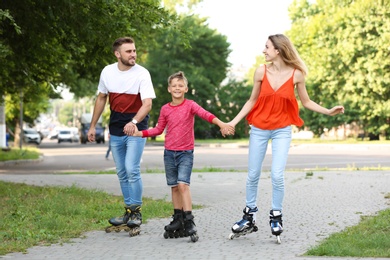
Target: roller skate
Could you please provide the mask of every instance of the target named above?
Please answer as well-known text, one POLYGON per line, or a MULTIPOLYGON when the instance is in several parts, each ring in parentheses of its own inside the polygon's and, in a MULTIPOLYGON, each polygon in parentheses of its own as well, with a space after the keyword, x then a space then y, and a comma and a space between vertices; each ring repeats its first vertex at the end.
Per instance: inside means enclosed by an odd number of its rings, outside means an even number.
POLYGON ((127 223, 127 227, 129 228, 129 236, 131 237, 139 235, 141 230, 140 227, 142 223, 141 205, 140 207, 140 205, 132 204, 134 205, 130 205, 130 208, 129 219, 127 223))
POLYGON ((253 232, 257 232, 259 228, 255 225, 254 214, 258 211, 257 207, 256 207, 252 209, 247 206, 246 206, 243 211, 244 214, 242 220, 239 221, 234 224, 232 228, 232 232, 229 236, 229 239, 232 239, 249 234, 253 232))
POLYGON ((105 228, 106 233, 109 233, 113 231, 118 232, 122 231, 120 230, 125 230, 126 232, 130 231, 130 229, 127 225, 128 219, 129 221, 130 213, 131 211, 130 206, 125 206, 125 212, 123 216, 117 217, 112 218, 107 221, 112 225, 105 228))
POLYGON ((174 215, 172 216, 173 220, 169 224, 164 227, 165 231, 163 236, 164 236, 165 239, 172 238, 184 237, 184 226, 183 211, 179 209, 174 209, 174 215))
POLYGON ((184 235, 186 237, 190 237, 192 242, 194 242, 198 241, 199 237, 197 234, 197 229, 195 224, 193 220, 194 218, 191 211, 185 211, 184 214, 184 230, 185 228, 184 235))
POLYGON ((280 234, 283 232, 282 215, 281 211, 277 210, 271 210, 270 213, 270 225, 272 234, 276 236, 277 242, 279 245, 281 242, 280 234))

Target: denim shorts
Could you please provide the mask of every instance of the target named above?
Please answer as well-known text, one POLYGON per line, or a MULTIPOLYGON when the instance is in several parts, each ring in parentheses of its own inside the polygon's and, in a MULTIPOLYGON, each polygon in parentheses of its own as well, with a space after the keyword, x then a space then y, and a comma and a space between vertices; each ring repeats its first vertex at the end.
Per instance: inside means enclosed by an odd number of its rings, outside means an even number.
POLYGON ((178 183, 184 183, 189 185, 193 166, 193 159, 194 157, 193 150, 176 151, 164 149, 164 162, 166 175, 167 185, 173 187, 178 185, 178 183))

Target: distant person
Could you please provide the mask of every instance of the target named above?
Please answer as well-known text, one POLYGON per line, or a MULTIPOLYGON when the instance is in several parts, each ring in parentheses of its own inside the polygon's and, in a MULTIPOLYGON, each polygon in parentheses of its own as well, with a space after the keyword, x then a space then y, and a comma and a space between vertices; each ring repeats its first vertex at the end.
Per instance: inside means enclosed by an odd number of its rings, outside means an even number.
POLYGON ((130 37, 123 37, 115 40, 113 44, 113 52, 117 59, 117 62, 106 66, 101 73, 98 88, 98 95, 95 104, 93 115, 88 133, 88 140, 91 142, 95 141, 96 132, 95 128, 109 97, 111 114, 109 124, 110 140, 110 146, 113 158, 115 162, 118 177, 122 193, 124 198, 125 212, 123 216, 111 218, 108 222, 113 225, 105 230, 109 232, 113 230, 118 231, 130 228, 130 236, 139 235, 142 221, 141 211, 143 186, 140 171, 140 163, 146 140, 131 136, 138 130, 144 130, 148 128, 149 112, 152 106, 152 100, 156 97, 149 71, 145 68, 136 63, 137 54, 134 40, 130 37))
POLYGON ((249 141, 248 172, 246 183, 246 205, 243 211, 244 215, 241 221, 236 222, 232 228, 231 238, 258 230, 255 223, 257 209, 257 194, 262 165, 266 153, 269 140, 272 140, 272 156, 271 179, 273 188, 271 209, 269 215, 272 234, 276 236, 280 244, 280 235, 283 231, 282 214, 285 188, 284 183, 284 173, 291 140, 291 125, 302 126, 304 122, 299 116, 299 110, 294 91, 296 89, 302 105, 306 108, 316 112, 331 116, 344 113, 344 106, 338 106, 328 109, 321 106, 310 99, 307 92, 305 84, 306 67, 295 48, 288 38, 282 34, 270 35, 263 51, 266 60, 270 64, 259 65, 254 74, 254 84, 251 95, 238 114, 229 124, 234 127, 245 115, 251 128, 249 141))
MULTIPOLYGON (((192 212, 192 202, 190 188, 190 182, 193 164, 194 152, 194 124, 196 115, 209 122, 217 125, 222 129, 230 128, 232 134, 234 129, 221 121, 214 115, 204 109, 192 100, 185 99, 185 95, 188 91, 188 81, 183 72, 179 71, 168 78, 168 91, 172 97, 172 101, 164 105, 161 109, 157 125, 155 128, 135 132, 134 136, 149 137, 158 136, 166 129, 164 157, 164 162, 166 175, 167 185, 171 187, 172 201, 174 209, 173 220, 169 225, 165 226, 164 238, 168 238, 190 236, 193 243, 198 240, 197 230, 192 212)), ((229 133, 228 129, 224 131, 229 133)))
POLYGON ((111 151, 110 138, 110 133, 108 133, 108 140, 109 140, 108 144, 108 148, 106 152, 105 158, 108 160, 109 159, 109 155, 111 151))
POLYGON ((10 131, 7 126, 6 129, 6 148, 10 147, 9 146, 10 131))

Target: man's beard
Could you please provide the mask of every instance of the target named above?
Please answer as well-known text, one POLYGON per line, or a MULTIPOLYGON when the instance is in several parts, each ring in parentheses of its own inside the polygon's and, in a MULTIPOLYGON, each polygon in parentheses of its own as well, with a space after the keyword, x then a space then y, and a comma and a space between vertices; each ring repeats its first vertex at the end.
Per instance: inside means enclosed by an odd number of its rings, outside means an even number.
POLYGON ((130 63, 129 60, 126 60, 121 57, 120 59, 122 64, 126 66, 130 66, 131 67, 135 65, 135 60, 134 63, 130 63))

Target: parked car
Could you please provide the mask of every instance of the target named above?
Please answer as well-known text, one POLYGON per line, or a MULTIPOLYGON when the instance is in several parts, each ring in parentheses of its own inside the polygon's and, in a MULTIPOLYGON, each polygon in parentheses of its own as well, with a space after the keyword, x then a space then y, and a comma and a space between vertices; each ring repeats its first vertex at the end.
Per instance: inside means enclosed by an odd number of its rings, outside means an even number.
POLYGON ((65 142, 71 142, 72 144, 73 140, 73 135, 71 131, 72 130, 60 130, 57 137, 58 141, 58 143, 65 142))
POLYGON ((48 139, 53 140, 53 139, 57 139, 58 135, 58 130, 55 129, 51 131, 50 132, 48 136, 48 139))
POLYGON ((73 132, 72 134, 72 138, 73 142, 77 142, 75 143, 79 142, 80 137, 79 136, 78 132, 76 133, 73 132))
MULTIPOLYGON (((87 134, 89 129, 92 116, 92 114, 90 114, 86 113, 81 116, 80 121, 80 141, 82 144, 86 144, 88 142, 88 138, 87 134)), ((104 136, 105 131, 105 127, 102 127, 102 118, 99 118, 99 119, 95 127, 96 132, 95 139, 96 143, 100 144, 101 143, 105 144, 105 134, 104 136)))
POLYGON ((23 134, 24 142, 27 143, 34 143, 38 145, 41 143, 41 137, 39 133, 34 129, 30 128, 26 128, 28 129, 23 129, 23 134))
MULTIPOLYGON (((104 134, 105 128, 103 127, 99 124, 97 124, 95 128, 96 132, 95 139, 96 143, 100 144, 101 143, 105 144, 105 138, 104 134)), ((82 144, 86 144, 88 142, 88 138, 87 134, 89 129, 90 124, 84 124, 81 126, 80 133, 80 141, 82 144)))

